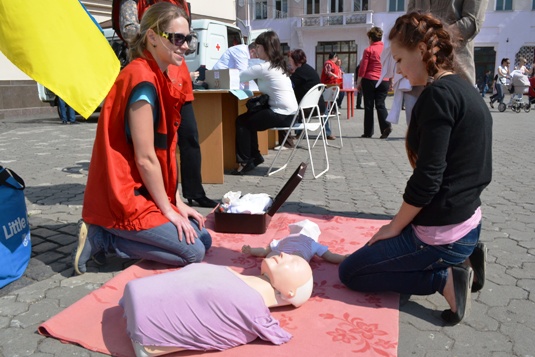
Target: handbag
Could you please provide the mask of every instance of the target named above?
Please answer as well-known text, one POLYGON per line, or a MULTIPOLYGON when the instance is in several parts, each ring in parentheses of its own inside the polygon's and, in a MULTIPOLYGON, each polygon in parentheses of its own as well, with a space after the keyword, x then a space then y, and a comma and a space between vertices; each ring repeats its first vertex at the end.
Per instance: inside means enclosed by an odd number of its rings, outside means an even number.
POLYGON ((248 112, 256 112, 264 109, 268 109, 270 107, 269 104, 269 95, 265 94, 264 94, 257 96, 253 97, 246 102, 246 105, 248 112))
POLYGON ((24 274, 31 256, 31 245, 30 230, 27 213, 24 191, 25 185, 23 180, 13 171, 0 166, 0 271, 0 288, 1 288, 19 278, 24 274))

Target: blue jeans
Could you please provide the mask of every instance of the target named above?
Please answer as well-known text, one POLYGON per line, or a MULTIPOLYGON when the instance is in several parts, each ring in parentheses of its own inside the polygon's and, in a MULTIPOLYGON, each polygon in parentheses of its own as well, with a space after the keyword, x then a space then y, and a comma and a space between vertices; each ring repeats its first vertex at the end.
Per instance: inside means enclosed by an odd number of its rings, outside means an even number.
POLYGON ((196 220, 190 219, 191 224, 197 234, 197 238, 194 244, 187 244, 183 235, 181 242, 178 239, 178 232, 176 226, 170 222, 153 228, 139 231, 129 231, 125 230, 104 228, 96 225, 89 225, 88 238, 92 244, 93 253, 104 249, 107 253, 116 253, 120 258, 135 259, 146 259, 174 266, 184 266, 191 263, 201 262, 205 256, 205 252, 211 247, 212 240, 209 232, 205 229, 199 230, 196 220))
POLYGON ((407 226, 399 236, 377 242, 370 246, 365 246, 353 253, 339 265, 339 277, 341 282, 353 290, 364 292, 377 292, 390 291, 407 294, 424 295, 430 295, 438 291, 442 294, 448 275, 447 268, 464 262, 470 255, 479 240, 481 224, 462 238, 452 244, 433 246, 424 243, 417 238, 411 225, 407 226))
POLYGON ((60 115, 60 119, 65 123, 67 122, 71 122, 71 123, 75 122, 75 113, 73 108, 72 108, 59 97, 58 98, 58 103, 60 115))

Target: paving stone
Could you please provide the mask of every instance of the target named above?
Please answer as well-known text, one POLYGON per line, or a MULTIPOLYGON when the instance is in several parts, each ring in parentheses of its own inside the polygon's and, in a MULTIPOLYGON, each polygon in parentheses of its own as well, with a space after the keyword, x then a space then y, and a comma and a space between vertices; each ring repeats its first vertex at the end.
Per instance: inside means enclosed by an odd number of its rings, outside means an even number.
MULTIPOLYGON (((398 356, 429 356, 534 357, 535 315, 535 276, 535 179, 535 156, 532 149, 535 124, 532 113, 493 112, 494 126, 493 181, 482 195, 483 228, 481 238, 488 246, 487 282, 481 292, 473 295, 471 316, 457 326, 443 326, 439 313, 448 306, 440 294, 413 297, 400 311, 398 356)), ((104 356, 75 345, 65 345, 54 339, 41 337, 35 333, 38 322, 67 307, 103 284, 135 261, 112 258, 103 269, 88 263, 89 272, 79 277, 71 277, 70 252, 76 247, 76 223, 80 217, 96 121, 77 126, 76 130, 57 130, 56 118, 30 119, 0 120, 0 150, 8 145, 12 150, 2 152, 2 160, 14 160, 9 164, 26 182, 26 195, 32 232, 33 256, 24 277, 0 290, 0 357, 30 356, 45 357, 86 356, 104 356)), ((310 171, 280 211, 320 214, 331 214, 373 219, 390 220, 401 204, 406 180, 412 171, 407 162, 404 145, 405 123, 394 127, 394 133, 386 140, 361 140, 363 111, 357 111, 357 117, 342 122, 344 133, 344 148, 329 150, 331 170, 321 178, 313 179, 310 171)), ((266 177, 262 176, 274 156, 271 152, 252 176, 226 176, 224 185, 204 185, 208 196, 217 200, 230 190, 276 194, 284 184, 293 170, 266 177)), ((307 157, 306 150, 298 150, 298 156, 292 161, 295 166, 307 157)), ((211 209, 198 208, 205 216, 211 209)))

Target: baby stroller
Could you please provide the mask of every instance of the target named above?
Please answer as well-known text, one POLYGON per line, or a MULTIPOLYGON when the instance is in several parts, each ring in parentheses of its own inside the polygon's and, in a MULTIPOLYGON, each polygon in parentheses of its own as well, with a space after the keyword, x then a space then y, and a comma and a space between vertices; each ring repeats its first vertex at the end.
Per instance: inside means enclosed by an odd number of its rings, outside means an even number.
POLYGON ((498 109, 500 112, 504 112, 507 107, 515 112, 519 113, 523 108, 525 112, 529 112, 531 109, 531 105, 529 99, 526 103, 524 100, 524 94, 527 94, 530 86, 530 82, 528 77, 518 70, 511 71, 511 81, 507 86, 511 95, 510 100, 508 104, 502 103, 499 104, 498 109))

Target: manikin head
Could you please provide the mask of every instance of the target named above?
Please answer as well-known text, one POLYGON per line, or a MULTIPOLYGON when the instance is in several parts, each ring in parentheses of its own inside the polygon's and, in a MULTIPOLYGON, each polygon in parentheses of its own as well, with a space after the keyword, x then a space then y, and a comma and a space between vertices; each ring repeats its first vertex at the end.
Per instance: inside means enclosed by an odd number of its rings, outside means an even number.
POLYGON ((313 279, 311 267, 306 260, 296 255, 281 253, 281 254, 264 259, 261 266, 261 274, 267 277, 270 283, 277 293, 277 306, 287 305, 291 304, 298 307, 305 303, 311 296, 313 285, 313 279))

